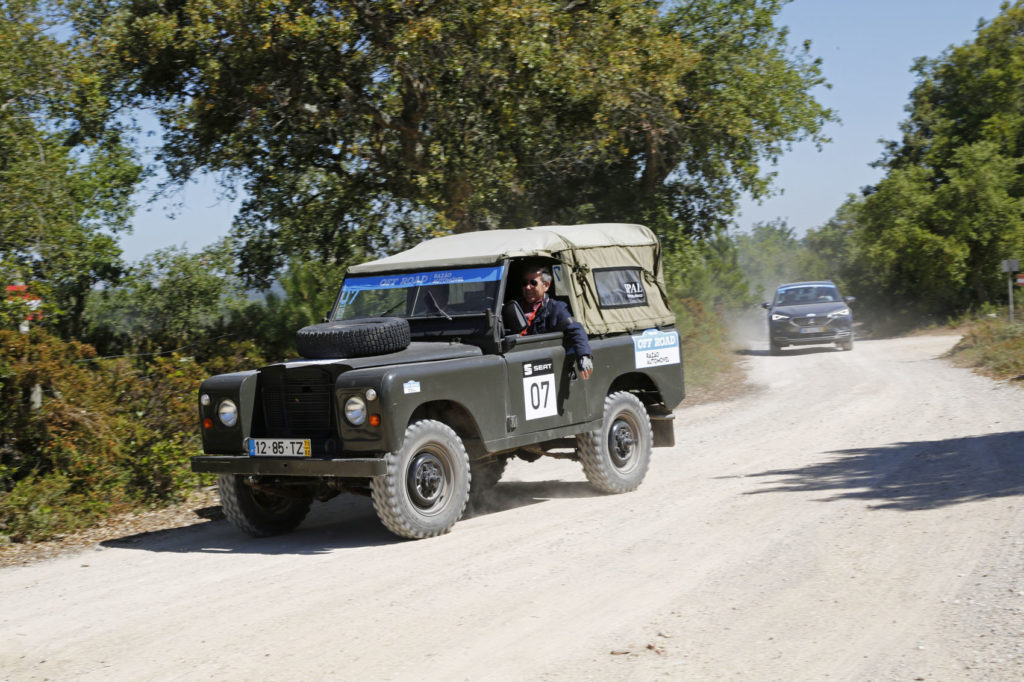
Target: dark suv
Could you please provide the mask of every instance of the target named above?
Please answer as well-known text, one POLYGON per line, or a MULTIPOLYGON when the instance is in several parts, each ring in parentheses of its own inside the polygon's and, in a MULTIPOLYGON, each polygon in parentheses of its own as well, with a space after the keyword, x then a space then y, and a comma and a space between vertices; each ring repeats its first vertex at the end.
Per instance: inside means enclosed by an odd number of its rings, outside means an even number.
POLYGON ((474 232, 428 240, 404 252, 349 268, 327 322, 298 330, 297 345, 301 357, 255 369, 207 378, 200 387, 199 412, 205 454, 192 458, 193 471, 216 473, 225 515, 237 528, 256 536, 288 532, 302 521, 314 500, 324 501, 341 492, 369 494, 382 524, 399 536, 422 539, 449 531, 468 505, 496 485, 511 457, 532 461, 544 456, 576 460, 592 486, 605 493, 622 493, 637 489, 647 472, 652 448, 673 446, 672 411, 684 397, 679 335, 665 290, 660 245, 652 231, 640 225, 598 224, 474 232), (589 335, 594 373, 585 381, 581 362, 560 331, 524 335, 527 321, 517 303, 523 276, 540 262, 552 272, 550 296, 563 302, 589 335))
POLYGON ((821 344, 834 344, 843 350, 853 350, 852 314, 848 304, 854 301, 854 297, 843 297, 834 283, 826 280, 783 284, 777 288, 773 302, 761 304, 768 312, 769 347, 772 354, 778 354, 787 346, 821 344))

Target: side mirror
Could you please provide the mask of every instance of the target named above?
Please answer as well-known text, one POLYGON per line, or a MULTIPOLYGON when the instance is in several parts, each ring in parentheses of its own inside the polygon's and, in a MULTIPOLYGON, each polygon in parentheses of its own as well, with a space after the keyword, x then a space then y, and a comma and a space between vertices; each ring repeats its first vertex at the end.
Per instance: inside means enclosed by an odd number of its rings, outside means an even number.
POLYGON ((514 334, 518 334, 527 327, 527 321, 525 316, 517 301, 512 300, 505 304, 502 308, 502 322, 507 332, 514 334))
POLYGON ((852 296, 846 296, 844 300, 848 303, 852 303, 856 301, 856 297, 852 296))
POLYGON ((761 305, 762 308, 767 310, 771 308, 770 303, 766 302, 761 303, 761 305))

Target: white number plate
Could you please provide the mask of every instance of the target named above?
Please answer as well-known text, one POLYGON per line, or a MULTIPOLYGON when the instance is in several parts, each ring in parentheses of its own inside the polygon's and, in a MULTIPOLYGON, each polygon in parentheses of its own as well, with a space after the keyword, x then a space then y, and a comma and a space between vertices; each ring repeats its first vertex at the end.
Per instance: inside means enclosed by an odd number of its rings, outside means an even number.
POLYGON ((309 439, 281 439, 249 438, 248 443, 249 456, 253 457, 266 456, 296 456, 307 457, 311 456, 311 443, 309 439))
POLYGON ((800 329, 800 333, 804 334, 809 333, 820 333, 824 331, 824 327, 819 327, 805 327, 800 329))
POLYGON ((556 384, 552 358, 523 363, 523 389, 525 413, 525 419, 530 420, 557 415, 556 384))

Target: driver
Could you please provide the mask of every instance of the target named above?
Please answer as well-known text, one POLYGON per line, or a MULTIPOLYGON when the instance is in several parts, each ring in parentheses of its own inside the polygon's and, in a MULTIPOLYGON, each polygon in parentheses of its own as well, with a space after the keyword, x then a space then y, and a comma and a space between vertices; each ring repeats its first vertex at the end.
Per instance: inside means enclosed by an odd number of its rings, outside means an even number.
POLYGON ((581 324, 572 318, 565 303, 549 297, 547 293, 553 280, 549 266, 527 266, 521 278, 522 296, 520 304, 526 316, 527 325, 520 335, 535 334, 557 331, 563 331, 568 347, 575 352, 581 377, 585 380, 590 378, 594 368, 593 357, 587 335, 581 324))

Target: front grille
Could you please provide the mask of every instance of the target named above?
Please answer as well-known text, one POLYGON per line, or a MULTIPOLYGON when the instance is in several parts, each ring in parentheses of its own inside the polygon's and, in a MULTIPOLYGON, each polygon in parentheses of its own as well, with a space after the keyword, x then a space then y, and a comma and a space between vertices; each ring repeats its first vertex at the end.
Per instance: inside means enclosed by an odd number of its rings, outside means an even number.
POLYGON ((262 398, 263 414, 268 436, 299 437, 327 437, 331 435, 331 393, 332 383, 330 374, 325 371, 306 368, 301 368, 286 372, 261 372, 260 390, 262 398))
POLYGON ((793 318, 793 323, 800 327, 813 326, 826 326, 832 321, 828 318, 823 316, 818 316, 814 317, 807 317, 793 318))

